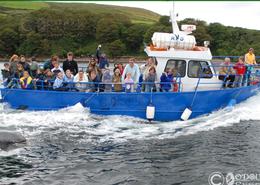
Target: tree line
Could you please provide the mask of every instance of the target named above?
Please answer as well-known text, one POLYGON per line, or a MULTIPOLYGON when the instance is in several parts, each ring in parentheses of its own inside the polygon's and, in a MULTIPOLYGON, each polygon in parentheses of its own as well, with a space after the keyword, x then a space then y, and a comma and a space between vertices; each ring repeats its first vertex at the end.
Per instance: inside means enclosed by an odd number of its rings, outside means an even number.
MULTIPOLYGON (((143 55, 144 43, 148 44, 151 43, 151 37, 154 32, 171 32, 171 24, 168 16, 161 16, 159 20, 155 24, 136 23, 132 23, 128 17, 121 14, 117 14, 116 12, 99 14, 86 11, 81 11, 62 9, 42 9, 30 12, 25 15, 7 16, 0 17, 0 57, 7 57, 15 53, 30 56, 49 56, 53 54, 57 54, 64 57, 68 51, 72 51, 78 56, 94 54, 98 44, 101 44, 104 52, 111 57, 127 55, 135 56, 139 55, 143 55)), ((195 24, 197 29, 194 33, 198 45, 203 45, 203 41, 207 40, 210 41, 210 47, 213 55, 241 55, 247 52, 248 47, 253 47, 257 54, 260 50, 260 31, 234 27, 225 26, 219 23, 215 23, 207 24, 205 21, 188 18, 179 22, 179 25, 184 24, 195 24)))

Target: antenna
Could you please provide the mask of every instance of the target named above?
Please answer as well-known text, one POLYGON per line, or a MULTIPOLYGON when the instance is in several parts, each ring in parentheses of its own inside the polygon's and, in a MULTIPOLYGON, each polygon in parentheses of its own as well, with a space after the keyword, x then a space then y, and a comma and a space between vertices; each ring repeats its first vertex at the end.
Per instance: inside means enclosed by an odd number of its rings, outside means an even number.
POLYGON ((178 33, 179 32, 179 28, 177 22, 175 12, 174 14, 175 8, 175 3, 173 0, 173 8, 171 12, 171 16, 172 28, 173 33, 178 33))

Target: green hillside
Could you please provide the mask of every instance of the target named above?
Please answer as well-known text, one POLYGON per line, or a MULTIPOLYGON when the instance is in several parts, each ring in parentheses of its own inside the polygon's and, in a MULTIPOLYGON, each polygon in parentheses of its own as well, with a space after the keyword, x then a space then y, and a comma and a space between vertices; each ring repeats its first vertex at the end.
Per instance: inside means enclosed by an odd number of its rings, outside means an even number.
MULTIPOLYGON (((87 56, 95 54, 97 45, 101 44, 103 52, 112 57, 117 56, 139 56, 144 54, 143 50, 145 44, 150 44, 152 36, 154 32, 171 32, 172 28, 168 16, 162 16, 150 11, 138 8, 107 5, 102 5, 91 3, 77 3, 37 2, 22 1, 18 2, 13 1, 9 2, 5 1, 0 3, 0 58, 10 56, 14 53, 29 56, 49 56, 53 54, 65 56, 68 51, 74 52, 76 56, 87 56)), ((196 38, 197 45, 203 45, 204 41, 210 41, 210 47, 213 55, 243 55, 247 52, 248 48, 253 47, 258 55, 260 50, 260 31, 227 26, 217 23, 212 23, 208 24, 202 20, 196 20, 192 18, 188 18, 179 22, 179 25, 184 24, 194 24, 198 29, 192 33, 196 38)))
POLYGON ((132 22, 152 23, 157 22, 160 16, 160 15, 148 10, 137 8, 119 6, 109 5, 103 5, 91 3, 85 4, 87 3, 50 3, 48 4, 52 7, 50 8, 60 9, 65 8, 71 10, 84 10, 89 11, 93 13, 114 13, 121 14, 125 16, 129 17, 132 22))
POLYGON ((69 11, 67 10, 80 11, 88 11, 92 13, 98 14, 107 13, 115 13, 121 15, 119 14, 126 16, 134 23, 141 23, 152 24, 158 21, 160 16, 160 15, 148 10, 137 8, 118 6, 107 5, 103 5, 91 3, 63 3, 45 2, 41 2, 19 1, 5 1, 0 3, 0 15, 15 14, 27 13, 32 11, 46 8, 56 10, 54 9, 69 11))
POLYGON ((23 1, 4 1, 0 3, 0 6, 3 7, 15 9, 19 9, 32 10, 37 10, 43 8, 49 7, 49 5, 47 3, 43 2, 39 2, 23 1))

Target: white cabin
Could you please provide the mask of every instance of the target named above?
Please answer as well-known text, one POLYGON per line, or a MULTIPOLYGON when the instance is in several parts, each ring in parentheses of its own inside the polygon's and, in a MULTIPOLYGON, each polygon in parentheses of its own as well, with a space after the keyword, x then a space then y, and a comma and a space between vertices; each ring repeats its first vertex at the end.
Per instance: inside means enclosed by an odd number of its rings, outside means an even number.
POLYGON ((176 20, 176 16, 172 11, 171 18, 173 33, 164 33, 154 32, 152 39, 152 45, 148 46, 144 49, 148 56, 154 58, 157 62, 157 75, 161 76, 163 72, 165 72, 167 68, 175 69, 177 75, 173 75, 181 80, 181 91, 196 91, 196 87, 199 81, 199 84, 197 90, 219 90, 222 85, 222 81, 219 80, 217 75, 211 63, 212 57, 210 49, 208 48, 209 42, 207 41, 204 42, 205 47, 200 47, 196 46, 196 40, 194 36, 190 34, 196 29, 196 25, 182 25, 182 31, 180 31, 176 20))
POLYGON ((179 79, 181 79, 181 91, 194 91, 197 85, 200 75, 201 77, 199 83, 198 90, 215 90, 220 89, 222 85, 222 81, 219 80, 214 69, 211 64, 212 55, 209 48, 205 47, 201 47, 201 51, 187 50, 171 48, 166 50, 157 50, 149 46, 144 49, 148 56, 154 58, 157 62, 157 67, 156 71, 159 76, 168 68, 173 68, 177 71, 179 79))

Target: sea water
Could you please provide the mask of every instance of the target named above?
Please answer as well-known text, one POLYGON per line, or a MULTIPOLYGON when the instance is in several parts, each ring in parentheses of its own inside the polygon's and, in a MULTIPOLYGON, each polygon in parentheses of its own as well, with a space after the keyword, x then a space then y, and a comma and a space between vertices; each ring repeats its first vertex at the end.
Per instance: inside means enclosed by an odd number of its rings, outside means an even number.
POLYGON ((10 151, 0 151, 0 184, 22 184, 29 185, 33 184, 40 185, 51 184, 58 185, 63 184, 67 185, 104 184, 161 184, 202 185, 209 184, 208 180, 211 173, 219 172, 225 175, 229 173, 242 173, 246 174, 253 173, 260 173, 260 93, 244 102, 232 108, 216 111, 208 115, 186 121, 162 122, 156 122, 149 124, 144 120, 130 117, 118 116, 99 116, 89 113, 88 109, 84 108, 79 104, 57 111, 25 111, 9 109, 7 104, 0 104, 0 130, 17 131, 27 138, 26 145, 10 151))

